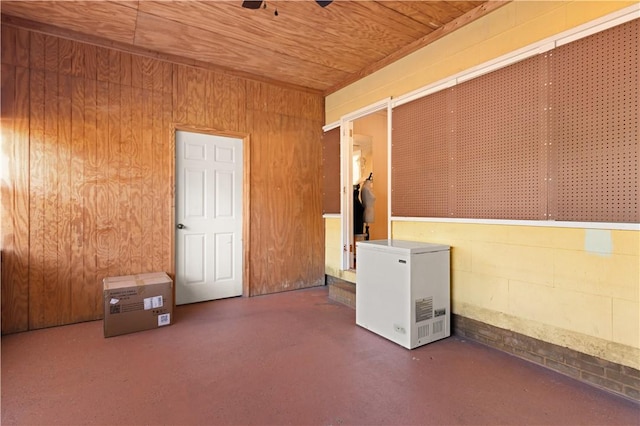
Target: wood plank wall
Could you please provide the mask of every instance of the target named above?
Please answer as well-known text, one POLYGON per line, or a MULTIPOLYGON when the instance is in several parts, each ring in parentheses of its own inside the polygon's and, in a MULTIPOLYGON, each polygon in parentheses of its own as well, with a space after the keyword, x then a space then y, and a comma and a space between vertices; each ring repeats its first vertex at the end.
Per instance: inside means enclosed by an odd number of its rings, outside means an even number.
POLYGON ((2 182, 2 333, 8 333, 102 318, 102 278, 109 276, 155 271, 174 273, 173 250, 174 126, 196 126, 249 135, 251 139, 249 286, 250 296, 323 284, 324 251, 321 211, 321 130, 323 115, 323 97, 319 94, 297 91, 216 72, 188 67, 9 26, 2 25, 2 149, 3 163, 2 182))
POLYGON ((197 127, 214 128, 250 134, 251 142, 250 206, 249 291, 251 296, 324 284, 324 236, 322 216, 321 145, 324 110, 323 96, 221 74, 175 65, 174 70, 175 89, 174 94, 174 118, 177 123, 187 123, 197 127))

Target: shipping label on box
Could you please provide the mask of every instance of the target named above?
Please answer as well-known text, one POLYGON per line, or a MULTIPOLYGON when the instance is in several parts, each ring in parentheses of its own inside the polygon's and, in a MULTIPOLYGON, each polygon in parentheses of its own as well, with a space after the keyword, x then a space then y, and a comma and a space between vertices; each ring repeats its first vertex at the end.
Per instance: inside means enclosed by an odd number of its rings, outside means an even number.
POLYGON ((143 274, 104 278, 103 283, 104 309, 104 336, 108 337, 161 327, 172 323, 173 305, 173 283, 166 273, 147 273, 143 274))

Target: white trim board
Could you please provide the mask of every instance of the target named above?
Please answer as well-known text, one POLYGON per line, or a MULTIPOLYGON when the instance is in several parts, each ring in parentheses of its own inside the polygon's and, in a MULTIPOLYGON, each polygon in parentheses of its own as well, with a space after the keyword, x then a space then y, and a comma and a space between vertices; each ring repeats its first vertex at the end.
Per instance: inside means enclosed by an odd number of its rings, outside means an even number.
POLYGON ((339 213, 326 213, 321 216, 325 219, 339 219, 341 218, 341 214, 339 213))
POLYGON ((326 132, 334 129, 340 127, 340 121, 337 121, 330 123, 323 126, 323 132, 326 132))
POLYGON ((565 228, 594 229, 617 230, 623 230, 640 231, 640 223, 621 223, 599 222, 586 222, 531 220, 484 219, 454 218, 450 218, 398 217, 394 216, 390 218, 392 222, 419 222, 442 223, 478 224, 495 225, 528 226, 542 227, 565 228))

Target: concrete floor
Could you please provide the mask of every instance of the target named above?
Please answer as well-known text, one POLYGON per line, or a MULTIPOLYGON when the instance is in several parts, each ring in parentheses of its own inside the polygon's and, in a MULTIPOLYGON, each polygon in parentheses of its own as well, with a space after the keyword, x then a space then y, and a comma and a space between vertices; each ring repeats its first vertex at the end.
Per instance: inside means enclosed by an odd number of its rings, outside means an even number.
POLYGON ((355 310, 329 301, 324 287, 252 298, 237 298, 177 307, 175 324, 164 328, 106 339, 102 335, 102 321, 97 321, 6 336, 2 337, 2 425, 66 425, 87 424, 110 425, 219 425, 375 425, 636 425, 640 424, 640 406, 548 370, 490 348, 454 336, 410 351, 355 325, 355 310))

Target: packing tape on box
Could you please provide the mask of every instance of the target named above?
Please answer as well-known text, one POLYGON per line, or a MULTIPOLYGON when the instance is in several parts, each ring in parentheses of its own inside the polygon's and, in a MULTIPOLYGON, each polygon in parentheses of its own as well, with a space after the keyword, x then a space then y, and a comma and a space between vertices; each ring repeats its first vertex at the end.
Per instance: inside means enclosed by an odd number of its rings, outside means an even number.
POLYGON ((135 284, 137 288, 138 294, 143 294, 145 289, 145 281, 142 279, 141 279, 139 275, 135 275, 133 276, 135 284))

